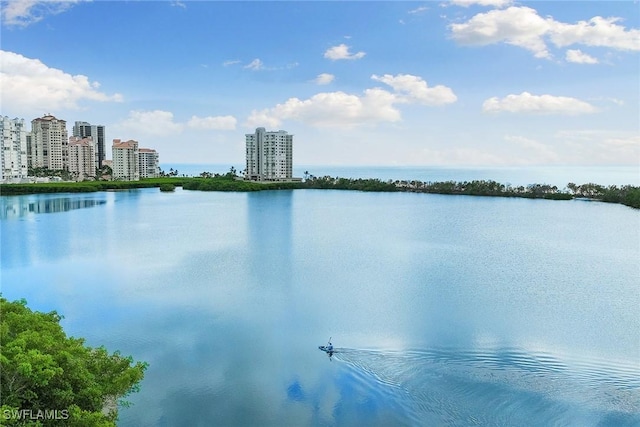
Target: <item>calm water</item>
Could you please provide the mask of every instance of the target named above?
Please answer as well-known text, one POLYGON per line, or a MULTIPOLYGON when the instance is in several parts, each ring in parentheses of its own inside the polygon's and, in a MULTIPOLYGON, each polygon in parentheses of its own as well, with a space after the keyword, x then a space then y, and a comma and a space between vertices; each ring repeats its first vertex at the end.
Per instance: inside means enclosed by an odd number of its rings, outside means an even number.
POLYGON ((640 426, 640 212, 623 206, 581 201, 550 201, 395 193, 367 193, 314 190, 230 194, 181 191, 167 194, 154 189, 81 195, 43 195, 0 198, 2 294, 9 299, 26 298, 32 308, 60 312, 67 333, 151 363, 140 392, 129 398, 135 405, 121 410, 120 426, 383 425, 517 425, 640 426), (338 352, 330 359, 316 348, 331 336, 338 352))

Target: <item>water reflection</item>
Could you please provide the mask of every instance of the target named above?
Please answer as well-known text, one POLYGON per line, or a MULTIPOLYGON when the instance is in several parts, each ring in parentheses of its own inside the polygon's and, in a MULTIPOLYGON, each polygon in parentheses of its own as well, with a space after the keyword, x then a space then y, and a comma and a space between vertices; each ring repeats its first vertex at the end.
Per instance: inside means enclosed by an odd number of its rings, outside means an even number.
POLYGON ((76 197, 58 197, 52 198, 48 197, 36 196, 29 198, 22 196, 4 196, 0 198, 0 219, 11 219, 24 217, 35 214, 48 213, 64 212, 72 210, 92 207, 99 205, 105 204, 106 200, 88 199, 80 199, 76 197))
POLYGON ((292 207, 293 191, 268 191, 247 193, 248 243, 251 259, 260 261, 251 263, 255 277, 260 284, 277 285, 286 288, 291 287, 292 277, 292 207))

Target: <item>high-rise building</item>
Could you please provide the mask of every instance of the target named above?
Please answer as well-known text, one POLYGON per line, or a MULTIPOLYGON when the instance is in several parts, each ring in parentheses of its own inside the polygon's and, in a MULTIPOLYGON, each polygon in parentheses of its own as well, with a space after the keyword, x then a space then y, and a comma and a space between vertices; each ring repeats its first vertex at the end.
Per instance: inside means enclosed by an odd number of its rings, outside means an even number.
POLYGON ((140 176, 139 171, 139 157, 138 142, 133 140, 123 141, 114 138, 112 148, 112 176, 114 180, 134 181, 138 181, 140 176))
POLYGON ((27 178, 28 171, 27 154, 27 134, 24 119, 13 119, 6 116, 0 118, 0 182, 19 182, 23 179, 27 178))
POLYGON ((104 125, 91 125, 90 123, 82 121, 76 121, 73 127, 73 136, 83 138, 92 137, 93 141, 96 146, 95 150, 96 154, 95 167, 100 169, 103 165, 103 162, 106 158, 106 152, 105 148, 106 134, 104 125))
POLYGON ((28 153, 28 163, 29 167, 42 167, 53 170, 68 170, 68 136, 65 120, 58 119, 51 114, 47 114, 41 118, 32 119, 32 139, 28 153))
POLYGON ((292 179, 292 148, 293 136, 283 130, 266 132, 265 128, 259 127, 254 134, 246 134, 246 164, 245 179, 260 181, 283 181, 292 179))
POLYGON ((91 178, 95 178, 96 174, 96 168, 95 161, 96 157, 95 150, 95 143, 91 137, 82 138, 75 136, 69 137, 69 171, 74 174, 76 179, 80 181, 91 178))
POLYGON ((158 177, 160 172, 159 161, 159 155, 155 150, 146 148, 139 148, 139 174, 140 178, 154 178, 158 177))

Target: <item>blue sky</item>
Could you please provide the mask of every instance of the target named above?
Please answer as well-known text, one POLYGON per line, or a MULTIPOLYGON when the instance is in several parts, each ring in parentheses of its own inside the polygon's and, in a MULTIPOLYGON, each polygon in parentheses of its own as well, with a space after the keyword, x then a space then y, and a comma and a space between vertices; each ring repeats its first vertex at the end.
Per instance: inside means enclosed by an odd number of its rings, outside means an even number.
POLYGON ((636 1, 560 1, 458 0, 438 2, 355 2, 65 1, 14 0, 2 2, 1 56, 2 115, 31 120, 48 112, 68 122, 68 129, 78 120, 106 125, 109 144, 113 138, 139 140, 140 146, 157 149, 162 163, 219 163, 240 164, 244 163, 244 135, 259 126, 294 133, 294 162, 306 165, 419 165, 458 166, 601 165, 639 165, 640 156, 640 12, 636 1))

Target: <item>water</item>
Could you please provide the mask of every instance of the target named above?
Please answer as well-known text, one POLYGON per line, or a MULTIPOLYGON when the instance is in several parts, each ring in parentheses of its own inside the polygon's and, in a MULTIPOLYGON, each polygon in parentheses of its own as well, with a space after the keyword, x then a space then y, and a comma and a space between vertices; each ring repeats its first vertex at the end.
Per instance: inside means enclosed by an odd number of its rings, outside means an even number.
POLYGON ((160 192, 155 188, 134 191, 0 197, 2 292, 7 299, 27 298, 30 306, 41 311, 58 310, 67 333, 151 363, 140 393, 131 396, 132 407, 120 409, 120 426, 297 425, 521 425, 640 426, 640 213, 622 205, 577 201, 555 201, 400 193, 368 193, 322 190, 246 193, 160 192), (338 351, 330 358, 316 348, 331 336, 338 351))

